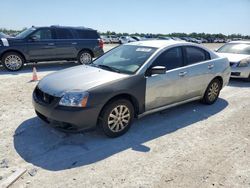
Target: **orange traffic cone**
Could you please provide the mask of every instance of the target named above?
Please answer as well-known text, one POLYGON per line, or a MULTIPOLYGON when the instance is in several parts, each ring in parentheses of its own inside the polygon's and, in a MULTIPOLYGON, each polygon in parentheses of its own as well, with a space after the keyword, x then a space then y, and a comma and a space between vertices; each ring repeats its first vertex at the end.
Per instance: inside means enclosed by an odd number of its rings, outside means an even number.
POLYGON ((37 71, 35 67, 33 67, 33 74, 31 82, 32 81, 38 81, 37 71))

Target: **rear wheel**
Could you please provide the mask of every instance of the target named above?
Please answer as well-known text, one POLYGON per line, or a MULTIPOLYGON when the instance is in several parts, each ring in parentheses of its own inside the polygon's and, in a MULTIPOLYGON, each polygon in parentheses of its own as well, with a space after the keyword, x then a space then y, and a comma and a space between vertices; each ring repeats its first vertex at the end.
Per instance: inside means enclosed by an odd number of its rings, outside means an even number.
POLYGON ((214 103, 218 99, 222 85, 220 81, 221 80, 215 79, 211 81, 207 88, 203 98, 202 102, 206 104, 210 104, 209 105, 214 103))
POLYGON ((81 51, 78 55, 78 62, 82 64, 90 64, 92 61, 92 55, 89 51, 83 50, 85 51, 81 51))
POLYGON ((2 63, 5 68, 10 71, 17 71, 21 69, 23 67, 24 63, 24 59, 19 53, 13 52, 9 52, 5 54, 4 54, 2 58, 2 63))
POLYGON ((134 108, 132 104, 128 100, 124 99, 119 99, 117 100, 112 102, 107 105, 103 110, 100 117, 100 123, 102 128, 104 132, 108 137, 113 137, 111 138, 117 137, 122 135, 128 131, 134 118, 134 108))

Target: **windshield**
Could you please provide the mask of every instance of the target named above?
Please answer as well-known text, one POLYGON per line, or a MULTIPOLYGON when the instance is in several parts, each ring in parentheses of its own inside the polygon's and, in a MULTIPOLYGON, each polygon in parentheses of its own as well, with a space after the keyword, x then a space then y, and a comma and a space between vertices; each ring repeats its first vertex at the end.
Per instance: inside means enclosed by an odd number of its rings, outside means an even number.
POLYGON ((238 43, 233 43, 229 44, 226 44, 217 50, 217 52, 224 53, 228 53, 243 54, 250 55, 250 44, 238 43))
POLYGON ((16 36, 15 38, 21 39, 25 38, 34 31, 37 29, 33 28, 30 28, 28 29, 27 29, 23 31, 17 35, 16 36))
POLYGON ((92 66, 96 66, 105 69, 112 71, 128 74, 134 74, 145 62, 156 50, 156 48, 128 45, 122 45, 108 52, 93 62, 92 66))
POLYGON ((0 32, 0 37, 7 37, 9 36, 5 34, 1 32, 0 32))

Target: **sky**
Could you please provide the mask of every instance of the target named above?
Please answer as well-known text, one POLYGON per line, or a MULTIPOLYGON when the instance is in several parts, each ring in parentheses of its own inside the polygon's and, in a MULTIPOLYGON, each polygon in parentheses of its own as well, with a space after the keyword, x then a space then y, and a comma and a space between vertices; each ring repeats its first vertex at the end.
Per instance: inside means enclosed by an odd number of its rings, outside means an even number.
POLYGON ((109 31, 135 33, 160 33, 165 34, 175 32, 182 32, 189 33, 194 32, 217 33, 230 34, 237 33, 245 35, 250 35, 250 0, 128 0, 124 1, 118 0, 32 0, 3 0, 0 3, 1 10, 0 21, 0 28, 15 29, 21 29, 25 27, 38 26, 58 25, 75 26, 83 26, 92 28, 102 32, 109 31))

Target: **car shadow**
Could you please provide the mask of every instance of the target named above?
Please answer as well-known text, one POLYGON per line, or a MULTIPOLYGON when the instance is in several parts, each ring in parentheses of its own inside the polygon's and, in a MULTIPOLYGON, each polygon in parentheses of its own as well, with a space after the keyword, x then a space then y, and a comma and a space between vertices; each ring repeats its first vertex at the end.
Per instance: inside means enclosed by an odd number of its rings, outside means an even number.
MULTIPOLYGON (((129 132, 122 136, 114 139, 107 138, 101 131, 94 131, 85 133, 73 134, 66 134, 53 129, 36 117, 26 120, 16 129, 14 137, 14 146, 18 154, 27 162, 45 169, 52 171, 58 171, 66 169, 74 168, 98 162, 125 150, 131 149, 137 152, 148 152, 152 149, 144 145, 147 142, 161 137, 198 122, 206 119, 222 111, 228 106, 228 102, 223 99, 219 99, 214 105, 203 105, 198 102, 194 102, 166 110, 155 114, 149 115, 141 119, 135 121, 129 132)), ((219 123, 213 126, 220 126, 219 123)))
POLYGON ((5 70, 3 66, 0 66, 0 75, 21 75, 24 73, 31 73, 33 70, 33 66, 35 66, 38 71, 41 72, 53 71, 57 71, 68 68, 70 67, 79 65, 78 63, 70 61, 61 61, 59 62, 43 62, 35 64, 34 63, 26 64, 21 70, 12 72, 12 71, 5 70))
POLYGON ((250 82, 245 79, 233 78, 231 78, 229 83, 228 86, 233 87, 242 87, 243 88, 250 87, 250 82))

